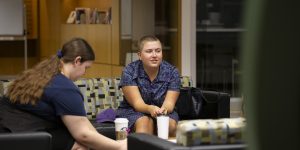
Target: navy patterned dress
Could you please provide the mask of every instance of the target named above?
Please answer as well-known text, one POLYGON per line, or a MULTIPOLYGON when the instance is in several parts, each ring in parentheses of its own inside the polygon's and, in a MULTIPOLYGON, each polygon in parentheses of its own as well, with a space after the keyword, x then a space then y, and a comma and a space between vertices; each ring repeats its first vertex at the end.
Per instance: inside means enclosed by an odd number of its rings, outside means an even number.
MULTIPOLYGON (((145 103, 151 105, 155 105, 161 107, 164 101, 166 94, 168 90, 177 91, 179 92, 180 88, 180 76, 178 71, 175 66, 174 66, 163 60, 159 68, 159 72, 156 78, 152 82, 144 70, 143 65, 141 60, 137 60, 129 64, 124 68, 120 82, 120 86, 138 86, 141 96, 145 103)), ((127 118, 129 121, 128 127, 132 130, 137 119, 145 115, 150 116, 150 115, 135 111, 133 107, 128 103, 125 97, 117 110, 117 117, 127 118)), ((178 122, 178 116, 177 112, 173 111, 168 116, 178 122)))

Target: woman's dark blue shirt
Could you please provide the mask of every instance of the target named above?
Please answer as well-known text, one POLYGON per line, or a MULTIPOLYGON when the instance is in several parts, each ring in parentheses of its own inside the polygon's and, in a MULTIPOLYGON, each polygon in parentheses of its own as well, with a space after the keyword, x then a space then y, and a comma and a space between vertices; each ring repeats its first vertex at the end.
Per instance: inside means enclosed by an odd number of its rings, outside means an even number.
POLYGON ((26 104, 28 105, 20 104, 16 104, 19 109, 28 111, 41 117, 48 120, 52 121, 61 122, 60 116, 67 115, 85 116, 86 114, 84 107, 83 97, 79 89, 78 88, 72 81, 61 74, 58 74, 53 77, 48 86, 46 86, 43 93, 41 98, 36 105, 26 104))

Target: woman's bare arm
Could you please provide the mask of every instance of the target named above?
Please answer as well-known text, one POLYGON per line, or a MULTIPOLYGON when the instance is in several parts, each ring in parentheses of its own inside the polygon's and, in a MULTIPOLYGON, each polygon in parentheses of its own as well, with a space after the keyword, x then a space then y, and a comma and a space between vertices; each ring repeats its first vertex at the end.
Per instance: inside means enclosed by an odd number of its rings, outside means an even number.
POLYGON ((127 101, 136 111, 145 113, 150 114, 154 117, 158 114, 161 113, 159 112, 160 108, 154 105, 151 105, 145 104, 142 98, 138 88, 137 86, 125 86, 121 88, 127 101))
POLYGON ((64 123, 75 140, 81 144, 82 144, 92 149, 99 150, 97 149, 110 150, 126 150, 127 148, 127 140, 120 141, 116 141, 99 134, 87 118, 88 117, 82 116, 65 115, 61 117, 64 123))
POLYGON ((165 99, 161 108, 161 111, 168 111, 165 113, 171 113, 174 109, 176 103, 179 95, 179 92, 175 91, 172 91, 171 90, 167 91, 167 93, 165 99))

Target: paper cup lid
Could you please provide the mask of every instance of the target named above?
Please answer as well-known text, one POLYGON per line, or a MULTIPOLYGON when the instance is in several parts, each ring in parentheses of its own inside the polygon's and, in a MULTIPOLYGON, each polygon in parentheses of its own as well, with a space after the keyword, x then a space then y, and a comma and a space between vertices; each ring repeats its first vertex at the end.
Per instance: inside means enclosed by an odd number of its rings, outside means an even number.
POLYGON ((117 118, 113 121, 116 123, 128 123, 128 119, 126 118, 117 118))
POLYGON ((160 118, 165 117, 170 117, 167 115, 158 115, 157 118, 162 117, 160 118))

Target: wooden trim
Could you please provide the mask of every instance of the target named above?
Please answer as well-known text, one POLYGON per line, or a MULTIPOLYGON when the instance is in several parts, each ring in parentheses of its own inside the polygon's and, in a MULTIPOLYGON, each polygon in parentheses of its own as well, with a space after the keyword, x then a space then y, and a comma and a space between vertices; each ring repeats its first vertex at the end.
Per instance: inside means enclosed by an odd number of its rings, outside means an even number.
POLYGON ((112 52, 111 56, 112 64, 119 65, 120 65, 120 31, 120 0, 112 0, 112 41, 111 39, 112 47, 111 45, 112 49, 111 52, 112 52))
POLYGON ((182 63, 182 43, 181 39, 182 33, 182 23, 181 25, 182 19, 182 0, 178 0, 178 32, 177 30, 178 36, 178 52, 177 50, 178 56, 177 65, 178 65, 177 67, 180 73, 182 73, 182 67, 181 69, 182 63))

